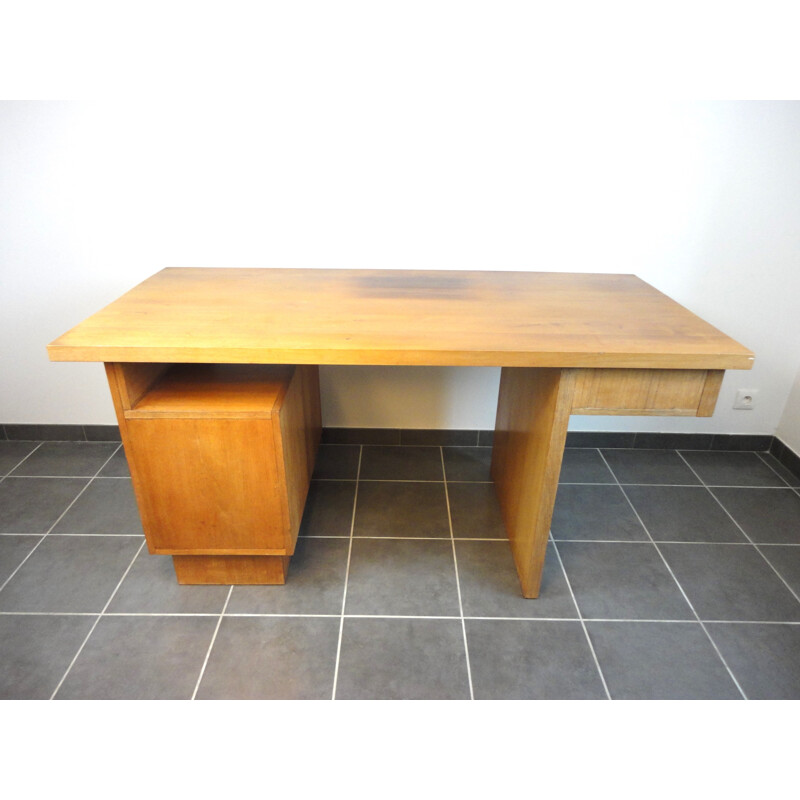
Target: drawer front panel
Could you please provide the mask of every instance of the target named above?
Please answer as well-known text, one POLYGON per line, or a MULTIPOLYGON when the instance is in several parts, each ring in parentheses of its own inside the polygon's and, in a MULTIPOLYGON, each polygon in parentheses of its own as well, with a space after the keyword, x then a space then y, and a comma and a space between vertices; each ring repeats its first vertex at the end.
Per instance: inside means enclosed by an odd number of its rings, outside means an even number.
POLYGON ((166 553, 245 553, 285 552, 290 545, 288 513, 282 492, 283 476, 278 473, 270 420, 129 419, 127 447, 136 465, 139 478, 137 492, 143 524, 151 552, 166 553))
POLYGON ((579 369, 577 378, 571 414, 591 415, 712 416, 724 372, 720 370, 595 369, 579 369))

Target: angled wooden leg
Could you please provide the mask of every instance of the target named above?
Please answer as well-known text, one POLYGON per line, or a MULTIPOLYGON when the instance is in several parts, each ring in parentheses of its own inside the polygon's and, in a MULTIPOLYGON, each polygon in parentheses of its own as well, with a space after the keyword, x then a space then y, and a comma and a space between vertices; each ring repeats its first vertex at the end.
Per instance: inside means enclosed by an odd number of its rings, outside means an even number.
POLYGON ((492 473, 524 598, 538 597, 546 549, 565 443, 575 381, 575 370, 565 369, 503 367, 501 377, 492 461, 492 473))

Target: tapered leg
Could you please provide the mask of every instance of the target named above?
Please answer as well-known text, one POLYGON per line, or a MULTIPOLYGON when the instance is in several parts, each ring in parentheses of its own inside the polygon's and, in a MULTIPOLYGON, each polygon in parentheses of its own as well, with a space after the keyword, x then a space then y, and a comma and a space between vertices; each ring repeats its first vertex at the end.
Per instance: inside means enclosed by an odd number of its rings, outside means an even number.
POLYGON ((503 367, 501 377, 492 461, 492 474, 524 597, 535 598, 539 593, 544 560, 562 460, 575 382, 575 370, 565 369, 503 367))

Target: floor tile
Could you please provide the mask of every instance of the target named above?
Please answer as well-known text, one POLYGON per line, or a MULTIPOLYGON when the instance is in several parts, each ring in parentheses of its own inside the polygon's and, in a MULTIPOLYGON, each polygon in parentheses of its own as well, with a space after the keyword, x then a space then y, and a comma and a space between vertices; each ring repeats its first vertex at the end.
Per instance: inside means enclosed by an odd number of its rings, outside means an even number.
POLYGON ((636 434, 634 447, 650 449, 666 449, 707 450, 711 449, 714 441, 714 434, 661 433, 642 432, 636 434))
POLYGON ((41 536, 35 535, 22 535, 2 534, 0 538, 0 587, 25 559, 25 558, 41 540, 41 536))
POLYGON ((103 467, 99 473, 99 477, 130 477, 130 471, 124 450, 121 446, 103 467))
POLYGON ((322 428, 322 443, 327 444, 348 444, 352 445, 377 444, 400 445, 400 430, 396 428, 322 428))
POLYGON ((551 526, 552 537, 557 540, 605 540, 648 541, 647 535, 621 489, 615 485, 577 485, 561 484, 558 489, 551 526))
POLYGON ((606 696, 599 673, 582 627, 578 622, 564 621, 536 621, 466 620, 466 626, 470 665, 475 699, 604 699, 606 696))
POLYGON ((312 477, 316 479, 338 479, 353 480, 357 478, 359 461, 360 445, 320 445, 312 477))
POLYGON ((470 695, 462 625, 460 620, 392 619, 347 619, 344 623, 337 683, 336 699, 469 699, 470 695))
POLYGON ((117 443, 59 442, 44 442, 36 451, 13 471, 13 476, 26 476, 93 477, 119 446, 117 443))
POLYGON ((300 528, 299 536, 350 536, 355 498, 355 481, 315 480, 311 482, 300 528))
POLYGON ((761 553, 772 565, 795 593, 800 597, 800 547, 796 546, 764 546, 760 548, 761 553))
POLYGON ((71 424, 4 424, 7 440, 28 440, 75 441, 85 441, 83 426, 71 424))
POLYGON ((769 435, 755 434, 724 434, 718 433, 713 435, 713 439, 710 448, 700 448, 693 445, 680 447, 676 449, 686 449, 690 450, 701 449, 709 449, 715 451, 744 451, 763 452, 768 450, 772 443, 773 437, 769 435))
POLYGON ((452 545, 450 541, 387 539, 354 539, 348 579, 345 614, 390 615, 457 616, 460 614, 452 545))
POLYGON ((558 549, 582 615, 587 618, 612 619, 691 619, 695 617, 654 546, 648 543, 630 543, 617 544, 586 542, 560 542, 558 549))
POLYGON ((447 489, 454 538, 480 538, 507 539, 494 483, 447 483, 447 489))
POLYGON ((492 447, 494 440, 494 430, 479 430, 478 433, 478 446, 483 446, 492 447))
POLYGON ((130 479, 120 478, 107 479, 95 478, 53 529, 52 533, 63 534, 90 534, 143 536, 143 531, 137 505, 130 479))
POLYGON ((675 451, 667 450, 654 450, 613 449, 602 451, 611 469, 621 484, 667 484, 696 485, 701 483, 692 471, 675 451))
POLYGON ((102 610, 143 542, 135 537, 69 536, 49 535, 42 542, 0 592, 0 611, 74 612, 98 612, 102 610))
MULTIPOLYGON (((637 437, 637 449, 566 449, 540 597, 523 599, 489 470, 492 449, 410 432, 410 445, 387 446, 381 437, 364 447, 358 488, 359 446, 326 444, 321 448, 286 586, 179 586, 169 556, 151 555, 145 550, 123 449, 118 449, 97 478, 8 476, 0 482, 0 586, 0 689, 0 698, 49 698, 110 597, 111 601, 59 693, 59 697, 191 697, 222 610, 226 609, 198 696, 204 697, 331 698, 344 597, 347 584, 337 698, 469 698, 469 681, 461 615, 463 607, 476 697, 606 697, 573 597, 574 591, 613 698, 737 698, 736 686, 672 576, 672 569, 703 620, 736 620, 705 623, 749 697, 800 698, 798 629, 800 620, 800 500, 763 456, 742 449, 682 451, 709 482, 731 480, 736 488, 705 488, 677 451, 654 448, 679 445, 669 437, 637 437), (350 538, 357 489, 356 538, 350 538)), ((95 445, 117 447, 98 438, 95 442, 46 442, 36 469, 86 470, 95 445)), ((38 442, 0 441, 0 471, 15 469, 38 442)))
POLYGON ((199 617, 125 616, 126 617, 102 617, 56 695, 56 699, 190 699, 193 692, 218 620, 214 617, 199 617))
POLYGON ((753 452, 709 452, 687 451, 681 454, 697 473, 703 482, 710 486, 786 486, 780 477, 753 452))
POLYGON ((589 448, 567 448, 564 452, 559 482, 566 483, 614 483, 614 478, 597 449, 589 448))
POLYGON ((32 615, 0 615, 0 699, 49 699, 96 620, 92 616, 32 615))
POLYGON ((178 585, 171 556, 150 554, 145 547, 139 554, 115 595, 107 610, 108 613, 200 614, 221 614, 229 590, 228 586, 208 586, 178 585))
POLYGON ((400 444, 407 445, 460 446, 476 446, 478 441, 478 431, 472 430, 413 429, 400 429, 400 444))
POLYGON ((800 625, 718 624, 707 624, 708 630, 745 693, 749 699, 800 700, 800 625))
POLYGON ((235 586, 226 610, 227 614, 341 614, 342 608, 349 544, 349 539, 319 539, 307 538, 298 541, 295 553, 291 558, 285 586, 235 586))
POLYGON ((741 699, 740 692, 699 623, 643 622, 587 622, 587 628, 612 699, 654 699, 677 700, 702 699, 741 699))
POLYGON ((0 476, 3 476, 12 470, 27 456, 37 447, 38 442, 26 441, 0 441, 0 476))
POLYGON ((800 544, 800 496, 791 489, 714 488, 713 493, 753 541, 757 543, 800 544))
POLYGON ((634 448, 636 432, 606 432, 584 431, 569 431, 567 435, 566 447, 570 449, 575 448, 634 448))
POLYGON ((17 533, 46 533, 64 512, 89 481, 85 479, 35 478, 9 478, 4 479, 0 485, 0 532, 17 533))
POLYGON ((491 481, 491 464, 492 448, 474 446, 476 447, 446 447, 442 449, 444 460, 446 480, 451 481, 491 481))
POLYGON ((363 451, 360 477, 365 480, 403 480, 440 481, 444 480, 440 448, 421 446, 364 446, 363 451))
POLYGON ((86 440, 91 442, 96 441, 121 442, 121 435, 118 425, 84 425, 83 429, 86 440))
POLYGON ((646 486, 626 486, 625 491, 653 539, 659 541, 712 542, 747 542, 746 538, 706 487, 646 486))
POLYGON ((340 620, 331 618, 303 618, 227 617, 222 620, 197 695, 197 699, 330 699, 332 695, 340 624, 340 620))
POLYGON ((768 466, 776 472, 789 486, 796 487, 800 487, 800 477, 792 472, 770 453, 760 453, 759 457, 768 464, 768 466))
POLYGON ((456 541, 456 550, 459 581, 464 615, 478 617, 577 618, 577 611, 552 544, 548 546, 539 598, 526 600, 522 595, 518 576, 508 542, 456 541))
POLYGON ((800 621, 800 604, 753 546, 747 545, 687 544, 662 544, 661 550, 699 616, 704 620, 766 621, 800 621))
POLYGON ((450 531, 446 496, 444 483, 434 482, 378 482, 361 481, 359 485, 354 527, 354 537, 431 537, 450 538, 450 531))

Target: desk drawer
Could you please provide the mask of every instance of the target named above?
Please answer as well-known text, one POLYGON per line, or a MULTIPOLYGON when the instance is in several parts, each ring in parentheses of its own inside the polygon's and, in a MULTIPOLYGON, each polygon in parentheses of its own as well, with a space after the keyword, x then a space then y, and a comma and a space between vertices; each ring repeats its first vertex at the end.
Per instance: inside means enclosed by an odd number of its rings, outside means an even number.
POLYGON ((602 369, 578 369, 571 414, 587 415, 712 416, 725 371, 718 370, 602 369))

